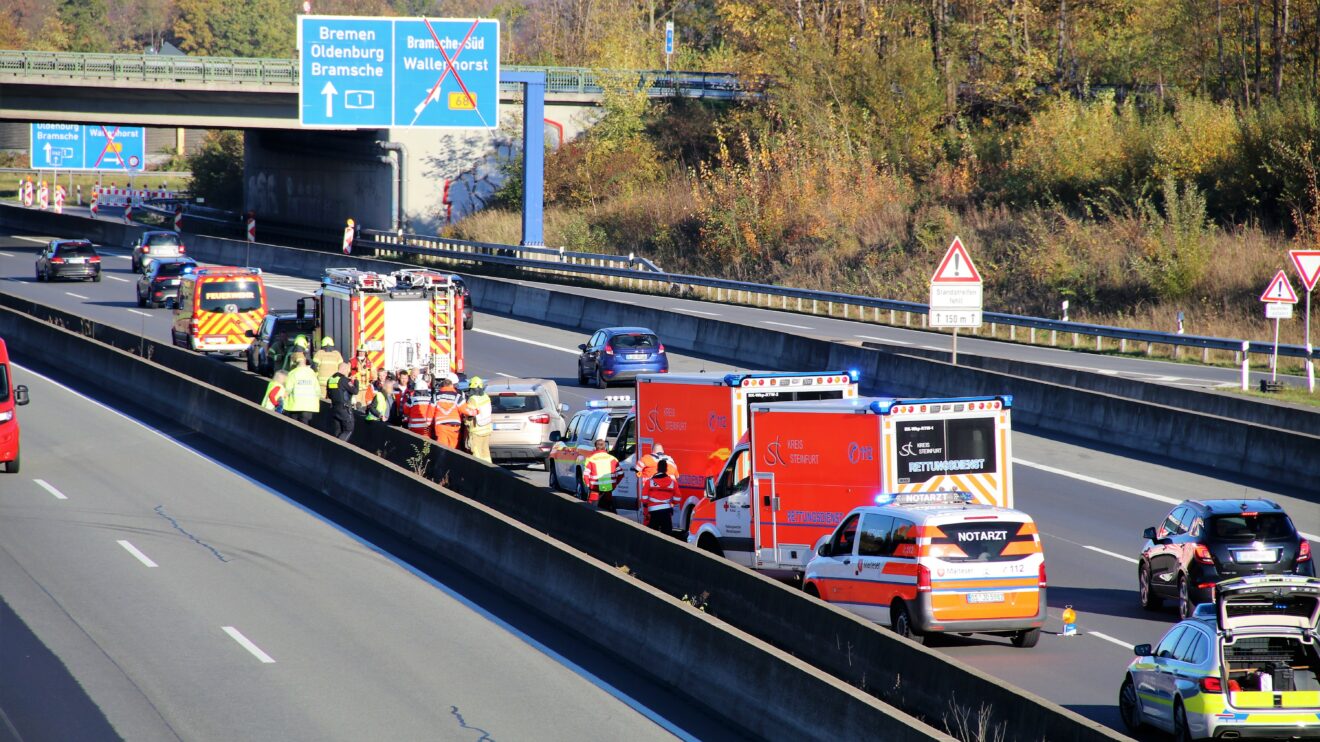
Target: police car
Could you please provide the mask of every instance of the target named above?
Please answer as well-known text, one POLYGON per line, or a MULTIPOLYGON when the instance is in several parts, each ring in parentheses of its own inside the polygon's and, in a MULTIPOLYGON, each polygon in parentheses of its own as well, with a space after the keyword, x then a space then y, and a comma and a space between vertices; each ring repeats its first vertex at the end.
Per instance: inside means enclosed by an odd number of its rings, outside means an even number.
POLYGON ((615 395, 604 399, 588 401, 587 408, 575 413, 563 434, 551 434, 553 445, 547 459, 551 488, 576 494, 585 500, 586 490, 581 478, 584 460, 593 453, 595 440, 604 438, 609 445, 610 453, 621 461, 632 454, 635 447, 635 425, 634 402, 631 396, 615 395))
POLYGON ((847 514, 831 535, 818 542, 815 556, 807 563, 802 588, 809 594, 845 608, 919 642, 929 633, 984 633, 1008 636, 1016 647, 1035 647, 1046 617, 1046 572, 1042 547, 1034 520, 1022 511, 979 504, 967 492, 920 492, 877 495, 874 505, 858 507, 847 514))
POLYGON ((1197 605, 1192 616, 1171 628, 1156 645, 1138 644, 1119 690, 1120 714, 1130 732, 1148 725, 1172 733, 1177 740, 1251 738, 1320 739, 1320 642, 1316 627, 1320 617, 1320 579, 1297 575, 1257 575, 1222 581, 1214 587, 1215 602, 1197 605))

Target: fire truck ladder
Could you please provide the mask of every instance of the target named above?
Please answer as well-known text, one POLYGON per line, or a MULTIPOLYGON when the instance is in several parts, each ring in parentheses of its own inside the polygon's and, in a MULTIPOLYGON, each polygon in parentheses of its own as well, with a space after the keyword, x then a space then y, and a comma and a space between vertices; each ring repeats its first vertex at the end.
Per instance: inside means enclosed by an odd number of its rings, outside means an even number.
POLYGON ((384 291, 386 287, 386 280, 381 274, 352 268, 332 268, 326 270, 323 283, 327 285, 335 285, 362 291, 384 291))
POLYGON ((447 275, 423 268, 407 268, 394 271, 390 274, 401 288, 426 289, 434 289, 446 288, 451 285, 451 280, 447 275))

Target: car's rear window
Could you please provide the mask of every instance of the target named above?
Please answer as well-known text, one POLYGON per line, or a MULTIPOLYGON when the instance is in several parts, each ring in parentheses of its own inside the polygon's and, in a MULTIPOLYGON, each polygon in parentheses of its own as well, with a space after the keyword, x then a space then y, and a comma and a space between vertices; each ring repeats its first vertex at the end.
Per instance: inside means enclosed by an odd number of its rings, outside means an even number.
POLYGON ((274 328, 274 332, 278 333, 287 332, 312 332, 315 328, 315 320, 309 319, 298 320, 296 319, 277 319, 274 328))
POLYGON ((74 244, 72 245, 62 245, 58 247, 57 252, 60 257, 94 257, 96 254, 92 246, 88 244, 74 244))
POLYGON ((164 234, 150 235, 146 240, 146 244, 150 246, 178 246, 180 242, 178 237, 174 235, 164 234))
POLYGON ((516 413, 531 412, 541 410, 543 406, 539 396, 532 393, 508 392, 502 392, 491 395, 492 412, 499 413, 516 413))
POLYGON ((1285 513, 1260 513, 1258 514, 1234 514, 1211 516, 1209 533, 1216 539, 1228 541, 1242 541, 1247 542, 1259 540, 1284 539, 1295 537, 1295 528, 1285 513))
POLYGON ((612 337, 609 343, 614 349, 621 349, 644 348, 649 349, 657 347, 659 343, 658 337, 653 334, 646 334, 638 333, 636 334, 625 334, 612 337))
POLYGON ((183 274, 186 268, 193 264, 179 262, 181 263, 163 263, 158 265, 157 271, 157 275, 163 277, 176 277, 183 274))
POLYGON ((1008 549, 1009 545, 1016 541, 1033 541, 1032 535, 1019 536, 1024 523, 1019 521, 996 520, 977 523, 958 523, 938 526, 943 537, 933 536, 931 553, 948 562, 990 562, 1019 560, 1033 552, 1022 552, 1020 548, 1008 549))

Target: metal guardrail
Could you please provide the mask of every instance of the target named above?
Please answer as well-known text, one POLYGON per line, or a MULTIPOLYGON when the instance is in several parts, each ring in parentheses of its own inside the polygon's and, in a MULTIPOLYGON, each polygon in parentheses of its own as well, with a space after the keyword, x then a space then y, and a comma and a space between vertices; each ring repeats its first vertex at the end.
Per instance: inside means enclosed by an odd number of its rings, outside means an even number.
MULTIPOLYGON (((837 316, 836 308, 844 319, 867 321, 867 309, 871 314, 870 321, 882 323, 882 312, 888 313, 888 325, 913 327, 913 317, 919 317, 919 327, 926 328, 929 306, 921 303, 665 272, 644 258, 568 251, 563 249, 528 247, 465 241, 432 236, 363 230, 354 247, 427 256, 454 261, 468 261, 542 272, 601 278, 625 288, 655 291, 679 285, 704 292, 706 299, 796 312, 837 316)), ((1028 343, 1036 344, 1036 332, 1050 332, 1050 345, 1057 345, 1058 334, 1073 335, 1072 347, 1079 348, 1078 337, 1095 338, 1095 350, 1105 350, 1103 340, 1117 341, 1117 351, 1126 352, 1128 343, 1145 344, 1148 356, 1153 346, 1166 345, 1176 349, 1189 348, 1202 349, 1202 361, 1209 362, 1210 351, 1233 352, 1240 359, 1240 353, 1270 354, 1274 343, 1116 327, 995 312, 982 313, 992 337, 999 337, 999 324, 1008 328, 1007 339, 1016 342, 1019 328, 1026 331, 1028 343)), ((1307 358, 1305 346, 1280 344, 1277 351, 1281 357, 1307 358)))
MULTIPOLYGON (((160 83, 224 83, 262 87, 296 87, 299 82, 299 61, 294 59, 205 57, 0 50, 0 76, 97 80, 142 81, 160 83)), ((750 86, 737 74, 654 70, 597 70, 575 67, 502 66, 507 71, 541 71, 546 73, 547 93, 598 96, 607 88, 642 90, 650 97, 693 97, 732 99, 757 94, 764 82, 759 80, 750 86)), ((519 92, 522 86, 510 83, 502 85, 504 92, 519 92)))

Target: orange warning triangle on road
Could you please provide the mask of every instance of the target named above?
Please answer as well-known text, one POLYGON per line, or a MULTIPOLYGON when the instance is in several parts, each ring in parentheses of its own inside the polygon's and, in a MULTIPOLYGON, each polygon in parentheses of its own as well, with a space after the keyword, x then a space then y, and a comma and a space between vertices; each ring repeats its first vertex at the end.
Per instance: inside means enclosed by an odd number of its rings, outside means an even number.
POLYGON ((1281 270, 1274 277, 1265 291, 1260 298, 1261 302, 1298 303, 1298 298, 1286 276, 1285 271, 1281 270))
POLYGON ((1306 290, 1312 291, 1320 280, 1320 250, 1292 250, 1289 254, 1306 290))
POLYGON ((981 283, 982 279, 969 254, 959 237, 955 237, 931 280, 931 283, 981 283))

